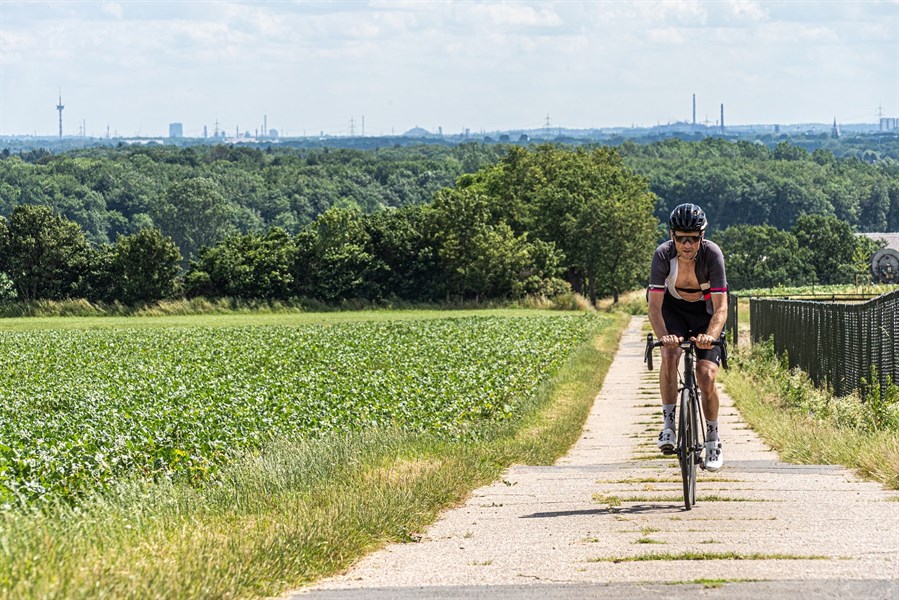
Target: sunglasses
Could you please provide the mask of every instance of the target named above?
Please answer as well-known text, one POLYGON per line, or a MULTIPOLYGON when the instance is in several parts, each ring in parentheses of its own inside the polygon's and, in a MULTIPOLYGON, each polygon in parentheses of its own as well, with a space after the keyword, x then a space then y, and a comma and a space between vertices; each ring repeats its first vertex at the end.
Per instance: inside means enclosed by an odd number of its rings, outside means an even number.
POLYGON ((692 236, 688 235, 684 236, 674 235, 674 240, 679 243, 683 244, 689 242, 693 244, 697 244, 702 238, 702 236, 692 236))

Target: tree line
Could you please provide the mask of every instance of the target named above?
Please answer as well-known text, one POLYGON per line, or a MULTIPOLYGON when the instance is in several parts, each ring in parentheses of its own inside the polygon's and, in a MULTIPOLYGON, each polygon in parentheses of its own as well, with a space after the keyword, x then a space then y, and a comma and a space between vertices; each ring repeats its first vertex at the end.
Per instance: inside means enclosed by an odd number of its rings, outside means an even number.
POLYGON ((93 150, 61 158, 45 154, 0 160, 0 201, 7 217, 0 222, 0 298, 25 300, 74 298, 133 304, 181 295, 282 300, 302 297, 328 302, 355 299, 437 302, 449 299, 492 299, 575 290, 594 299, 644 285, 652 248, 667 236, 664 226, 671 207, 685 201, 701 204, 711 219, 710 237, 723 246, 732 288, 847 282, 865 270, 875 245, 853 235, 853 221, 891 226, 899 196, 899 177, 891 164, 870 165, 855 159, 839 159, 784 146, 770 150, 757 144, 710 139, 698 143, 669 140, 648 146, 510 147, 403 148, 383 152, 319 151, 286 154, 230 147, 93 150), (343 185, 354 169, 380 183, 381 201, 366 204, 359 189, 322 197, 317 205, 304 195, 304 223, 285 212, 248 211, 238 205, 264 197, 300 197, 299 190, 343 185), (106 208, 104 193, 138 209, 111 219, 86 209, 92 201, 106 208), (402 197, 386 182, 416 184, 399 172, 424 176, 428 164, 435 169, 421 188, 402 197), (266 180, 315 179, 310 172, 331 173, 310 187, 267 186, 266 180), (67 169, 66 182, 88 181, 71 196, 49 181, 67 169), (37 191, 44 193, 44 202, 19 202, 37 191), (254 214, 253 225, 241 224, 236 214, 254 214), (122 225, 114 234, 99 225, 113 221, 122 225), (251 186, 249 173, 259 169, 262 179, 251 186), (752 199, 749 189, 768 192, 752 199), (860 220, 877 214, 880 221, 860 220))
POLYGON ((828 150, 819 148, 810 153, 802 147, 782 141, 773 148, 749 141, 730 142, 717 138, 707 138, 697 143, 671 139, 648 145, 626 142, 620 148, 627 164, 650 181, 652 191, 660 198, 655 213, 662 220, 670 208, 684 202, 698 203, 713 217, 711 226, 720 231, 732 225, 769 225, 783 231, 790 230, 802 215, 813 214, 836 217, 857 231, 870 232, 899 231, 899 161, 889 159, 870 163, 853 156, 838 159, 828 150))
MULTIPOLYGON (((435 302, 450 300, 509 298, 528 294, 553 295, 574 289, 595 298, 600 294, 616 294, 640 284, 644 264, 654 244, 659 225, 652 213, 655 201, 646 181, 626 167, 614 148, 570 149, 548 146, 531 151, 513 147, 502 160, 459 178, 454 186, 437 191, 432 202, 412 204, 367 214, 354 207, 330 207, 296 234, 280 227, 227 236, 218 240, 190 233, 184 202, 171 202, 170 226, 195 254, 185 270, 183 252, 172 236, 153 226, 119 236, 114 244, 93 244, 79 225, 43 206, 19 205, 0 224, 0 264, 10 296, 25 300, 83 297, 92 300, 129 303, 150 302, 175 295, 283 300, 303 297, 330 303, 353 299, 435 302)), ((196 177, 175 185, 206 220, 224 217, 208 199, 211 182, 196 177)))
MULTIPOLYGON (((80 225, 91 242, 98 244, 113 243, 120 236, 156 226, 175 241, 188 264, 202 247, 237 234, 260 233, 276 226, 295 236, 330 207, 353 208, 364 214, 432 201, 439 190, 454 186, 460 176, 494 165, 517 145, 467 143, 456 146, 426 145, 366 150, 325 148, 309 149, 217 146, 92 148, 56 154, 39 151, 0 155, 0 215, 7 216, 20 204, 44 205, 80 225)), ((646 179, 657 198, 654 215, 664 222, 671 207, 683 202, 700 203, 713 218, 712 226, 719 230, 738 224, 769 225, 785 231, 791 229, 802 214, 833 215, 857 231, 899 231, 899 161, 890 158, 868 162, 850 152, 845 159, 820 146, 812 152, 783 140, 772 147, 762 143, 711 138, 690 142, 672 138, 646 145, 624 140, 617 147, 626 165, 646 179)), ((885 153, 891 147, 887 139, 878 146, 885 153)))
POLYGON ((294 235, 330 207, 344 207, 370 214, 387 208, 430 202, 438 190, 452 186, 458 176, 495 163, 505 150, 497 145, 467 144, 452 147, 422 146, 407 148, 384 148, 368 151, 330 148, 306 150, 268 148, 264 150, 222 145, 179 147, 157 146, 128 146, 86 149, 57 154, 37 150, 18 154, 0 155, 0 215, 9 216, 17 204, 45 205, 81 226, 89 240, 96 244, 113 243, 119 235, 134 233, 142 229, 157 227, 175 240, 187 260, 193 258, 201 246, 239 233, 260 232, 276 226, 294 235))
POLYGON ((733 225, 720 232, 715 238, 725 255, 728 283, 732 290, 794 286, 841 284, 855 283, 858 275, 861 281, 866 281, 872 255, 884 245, 867 237, 855 235, 848 224, 830 215, 807 214, 800 216, 790 230, 780 230, 770 225, 733 225))

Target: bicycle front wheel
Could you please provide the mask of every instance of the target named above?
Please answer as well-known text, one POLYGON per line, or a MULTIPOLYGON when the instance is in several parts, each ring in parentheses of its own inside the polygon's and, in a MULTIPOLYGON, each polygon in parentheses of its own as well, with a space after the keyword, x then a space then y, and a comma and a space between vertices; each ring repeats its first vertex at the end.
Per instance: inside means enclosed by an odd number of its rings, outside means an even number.
POLYGON ((690 510, 695 503, 696 475, 696 449, 698 445, 697 414, 697 403, 694 399, 694 390, 684 389, 681 394, 678 445, 678 456, 680 464, 683 484, 685 510, 690 510))

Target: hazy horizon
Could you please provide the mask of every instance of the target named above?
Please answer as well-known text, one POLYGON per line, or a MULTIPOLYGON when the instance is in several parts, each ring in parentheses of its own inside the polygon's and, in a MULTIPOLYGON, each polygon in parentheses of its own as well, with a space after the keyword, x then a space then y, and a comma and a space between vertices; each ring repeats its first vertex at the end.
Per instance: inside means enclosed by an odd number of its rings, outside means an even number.
POLYGON ((283 136, 344 135, 364 135, 398 135, 416 126, 450 135, 471 132, 544 128, 548 114, 550 128, 583 129, 658 125, 692 120, 692 95, 696 93, 696 121, 715 125, 723 102, 726 125, 824 123, 876 123, 879 116, 899 117, 899 0, 840 2, 671 1, 659 2, 422 2, 382 0, 367 2, 0 2, 0 135, 58 135, 57 95, 62 91, 64 135, 77 135, 84 122, 87 135, 166 137, 169 123, 183 123, 185 137, 212 136, 216 121, 226 133, 262 130, 264 119, 283 136))

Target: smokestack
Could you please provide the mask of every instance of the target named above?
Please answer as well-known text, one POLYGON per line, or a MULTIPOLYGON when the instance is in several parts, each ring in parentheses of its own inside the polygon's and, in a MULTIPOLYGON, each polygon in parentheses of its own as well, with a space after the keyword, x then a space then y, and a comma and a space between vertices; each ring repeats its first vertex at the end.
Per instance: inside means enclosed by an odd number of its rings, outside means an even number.
POLYGON ((723 132, 725 128, 724 115, 724 106, 723 102, 720 106, 720 127, 722 132, 723 132))
POLYGON ((59 139, 61 140, 63 136, 63 132, 62 113, 64 106, 61 100, 61 90, 60 88, 59 96, 59 100, 56 108, 59 113, 59 139))
POLYGON ((696 124, 696 94, 694 93, 692 97, 692 125, 695 126, 696 124))

